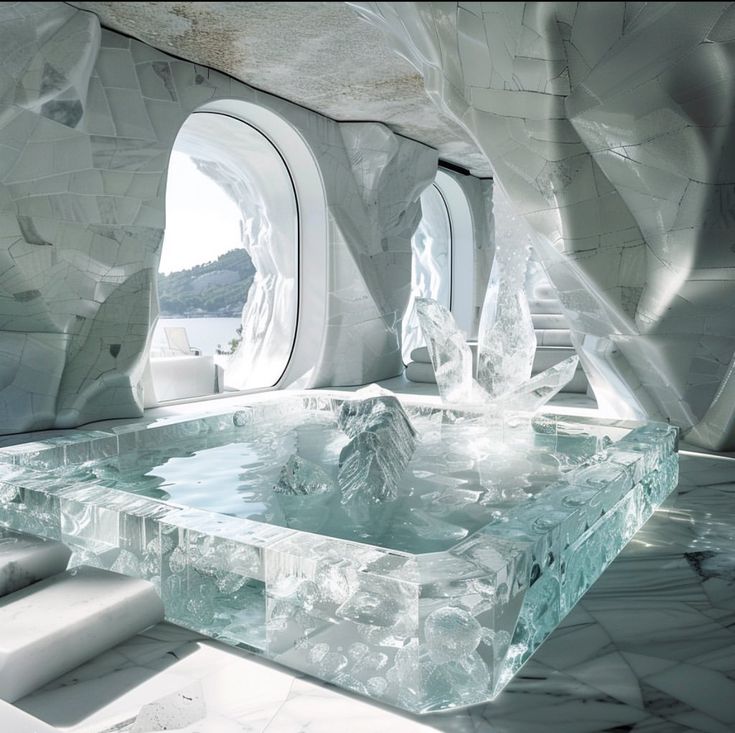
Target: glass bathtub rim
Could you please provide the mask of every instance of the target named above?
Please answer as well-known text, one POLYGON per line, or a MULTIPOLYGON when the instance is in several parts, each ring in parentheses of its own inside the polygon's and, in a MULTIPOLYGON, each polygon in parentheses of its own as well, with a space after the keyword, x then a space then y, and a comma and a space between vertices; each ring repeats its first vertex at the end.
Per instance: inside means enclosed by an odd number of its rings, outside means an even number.
MULTIPOLYGON (((489 524, 472 532, 449 548, 437 552, 413 553, 349 539, 344 539, 187 506, 173 501, 150 498, 86 481, 71 487, 58 486, 42 472, 54 466, 31 466, 28 462, 42 454, 64 454, 64 465, 74 465, 83 461, 68 460, 79 447, 96 443, 101 450, 115 442, 117 455, 147 430, 163 430, 184 424, 232 417, 236 411, 252 407, 272 407, 280 403, 313 401, 324 410, 333 409, 334 403, 357 398, 353 392, 325 391, 290 391, 271 394, 269 399, 257 400, 205 415, 175 415, 150 422, 140 421, 106 430, 73 431, 74 437, 59 436, 39 441, 0 448, 0 467, 7 466, 6 471, 0 471, 0 490, 21 489, 71 499, 86 489, 98 488, 110 506, 125 513, 125 504, 134 504, 135 513, 153 517, 164 525, 205 533, 220 539, 249 544, 264 549, 299 538, 312 549, 327 541, 332 547, 343 547, 348 554, 376 553, 403 558, 404 563, 398 568, 388 567, 377 575, 418 585, 426 583, 422 569, 446 555, 459 560, 465 548, 480 544, 488 551, 497 554, 499 563, 526 552, 544 536, 552 533, 581 507, 570 507, 569 515, 549 522, 532 536, 503 536, 496 533, 498 525, 489 524)), ((653 428, 662 432, 662 437, 671 436, 673 454, 678 449, 678 430, 669 424, 560 414, 540 411, 533 416, 580 425, 628 429, 628 433, 613 445, 630 443, 642 437, 653 428)), ((441 410, 453 409, 425 398, 399 395, 401 402, 407 407, 441 410)), ((574 486, 574 476, 590 467, 592 457, 563 475, 561 480, 553 481, 540 492, 537 499, 562 482, 574 486)), ((640 471, 638 477, 626 475, 626 487, 621 493, 628 492, 648 471, 640 471)), ((528 417, 529 413, 505 413, 504 420, 528 417)), ((590 502, 606 491, 604 485, 590 498, 590 502)), ((486 577, 490 568, 475 568, 486 577)), ((645 454, 641 452, 639 462, 644 463, 645 454)))

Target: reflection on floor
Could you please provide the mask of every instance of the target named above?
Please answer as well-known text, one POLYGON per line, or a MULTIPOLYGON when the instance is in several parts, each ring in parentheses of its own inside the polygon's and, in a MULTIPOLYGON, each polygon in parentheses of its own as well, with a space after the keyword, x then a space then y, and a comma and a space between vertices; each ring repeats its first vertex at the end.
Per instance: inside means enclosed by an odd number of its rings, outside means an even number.
POLYGON ((722 457, 682 454, 680 488, 640 532, 503 693, 494 703, 448 714, 416 718, 385 708, 261 661, 248 655, 164 623, 134 638, 18 702, 19 707, 61 729, 76 733, 183 731, 191 733, 296 732, 405 733, 436 730, 451 733, 591 733, 633 731, 641 733, 731 733, 735 727, 735 460, 722 457))

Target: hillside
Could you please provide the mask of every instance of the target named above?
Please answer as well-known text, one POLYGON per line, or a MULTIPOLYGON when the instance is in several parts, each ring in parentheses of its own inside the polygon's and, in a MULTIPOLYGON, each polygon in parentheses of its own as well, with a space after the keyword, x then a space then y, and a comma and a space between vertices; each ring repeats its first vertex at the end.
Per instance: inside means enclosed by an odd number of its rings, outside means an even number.
POLYGON ((221 255, 217 260, 166 275, 158 273, 158 287, 161 316, 168 317, 207 316, 232 317, 239 317, 255 273, 251 260, 244 248, 238 248, 221 255))

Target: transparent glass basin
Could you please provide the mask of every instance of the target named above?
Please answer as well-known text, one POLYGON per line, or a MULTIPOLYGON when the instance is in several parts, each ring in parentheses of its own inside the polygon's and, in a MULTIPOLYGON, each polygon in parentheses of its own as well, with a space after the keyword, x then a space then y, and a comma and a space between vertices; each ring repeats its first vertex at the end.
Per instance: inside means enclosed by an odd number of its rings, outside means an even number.
POLYGON ((346 394, 291 393, 270 397, 220 415, 127 426, 106 431, 70 431, 65 437, 0 450, 0 524, 67 542, 74 552, 72 563, 93 565, 151 580, 160 590, 169 620, 367 696, 418 713, 468 706, 494 698, 677 484, 676 428, 660 424, 507 413, 502 417, 447 410, 415 400, 401 400, 417 433, 416 449, 399 482, 397 499, 371 507, 369 521, 357 521, 344 506, 336 486, 339 455, 349 438, 337 426, 336 414, 346 394), (333 489, 293 496, 273 490, 292 455, 309 462, 333 489))

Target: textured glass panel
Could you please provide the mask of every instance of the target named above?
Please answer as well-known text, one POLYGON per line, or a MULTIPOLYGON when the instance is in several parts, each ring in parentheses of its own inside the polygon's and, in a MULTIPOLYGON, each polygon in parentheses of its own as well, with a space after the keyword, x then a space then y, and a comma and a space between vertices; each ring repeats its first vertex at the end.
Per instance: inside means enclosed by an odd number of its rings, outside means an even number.
POLYGON ((403 321, 402 334, 402 350, 404 362, 409 363, 411 351, 425 343, 415 310, 415 301, 419 298, 430 298, 435 300, 446 308, 450 309, 451 267, 451 230, 448 212, 443 198, 436 185, 431 185, 421 196, 422 218, 411 241, 412 249, 412 283, 410 299, 403 321))
POLYGON ((73 548, 75 561, 150 579, 160 590, 170 620, 377 700, 420 713, 472 705, 495 697, 677 484, 676 429, 667 425, 520 413, 489 416, 480 411, 450 410, 373 391, 363 395, 290 395, 250 403, 233 413, 98 432, 61 445, 53 440, 0 450, 0 524, 63 540, 73 548))

